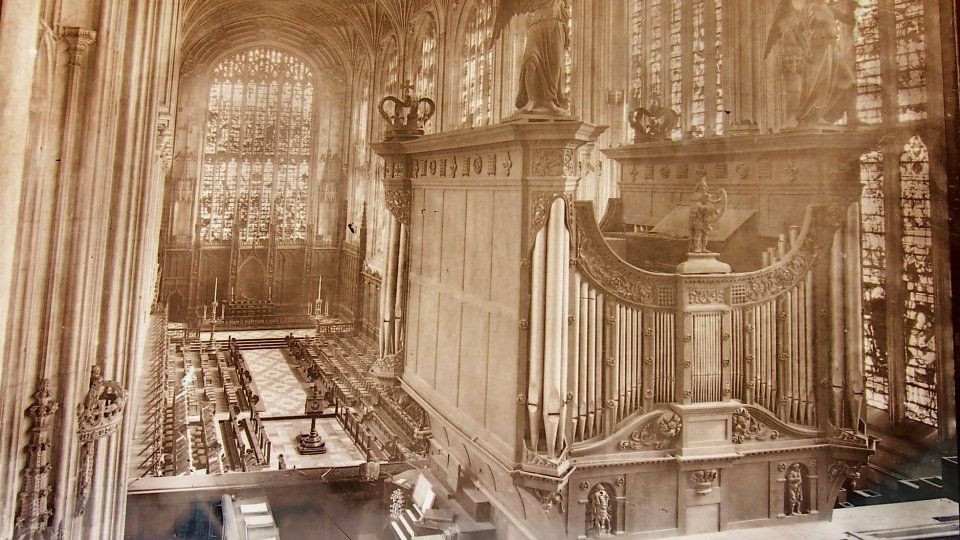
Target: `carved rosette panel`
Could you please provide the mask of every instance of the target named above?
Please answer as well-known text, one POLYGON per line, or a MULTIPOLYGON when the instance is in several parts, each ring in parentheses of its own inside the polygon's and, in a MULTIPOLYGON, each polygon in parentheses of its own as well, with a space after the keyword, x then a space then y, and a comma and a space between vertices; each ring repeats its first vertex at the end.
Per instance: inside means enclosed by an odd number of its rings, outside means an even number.
POLYGON ((652 273, 636 268, 621 260, 604 241, 595 217, 592 204, 578 202, 575 206, 575 222, 577 226, 577 266, 584 274, 606 291, 631 304, 653 307, 672 307, 675 302, 674 294, 660 295, 658 291, 675 289, 676 285, 672 275, 652 273))
POLYGON ((410 226, 411 221, 411 194, 409 190, 401 187, 392 186, 384 183, 384 193, 385 203, 388 209, 396 219, 406 226, 410 226))
POLYGON ((658 416, 648 421, 642 428, 631 433, 629 439, 620 442, 618 446, 619 450, 641 450, 654 449, 659 450, 666 446, 671 446, 682 431, 682 417, 670 411, 664 411, 658 416))

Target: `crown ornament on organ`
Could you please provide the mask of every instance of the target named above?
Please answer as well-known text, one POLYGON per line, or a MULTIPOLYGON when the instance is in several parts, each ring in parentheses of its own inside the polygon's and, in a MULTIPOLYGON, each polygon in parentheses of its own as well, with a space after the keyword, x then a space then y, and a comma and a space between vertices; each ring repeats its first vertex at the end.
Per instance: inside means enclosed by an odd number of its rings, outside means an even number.
POLYGON ((382 99, 377 108, 387 124, 385 131, 385 141, 401 141, 413 139, 423 135, 426 122, 434 115, 436 108, 435 102, 429 98, 418 98, 411 93, 414 87, 409 81, 400 87, 403 91, 402 99, 395 96, 388 96, 382 99))
POLYGON ((96 440, 111 435, 117 431, 122 421, 127 398, 127 391, 116 382, 102 379, 101 367, 95 364, 91 371, 90 386, 88 392, 78 408, 78 430, 81 441, 87 442, 96 440))

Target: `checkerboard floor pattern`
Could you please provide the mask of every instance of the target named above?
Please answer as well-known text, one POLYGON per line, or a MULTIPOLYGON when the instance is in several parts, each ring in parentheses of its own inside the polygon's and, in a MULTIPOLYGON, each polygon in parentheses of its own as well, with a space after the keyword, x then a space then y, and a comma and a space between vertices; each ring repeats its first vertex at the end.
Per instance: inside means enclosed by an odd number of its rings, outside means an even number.
POLYGON ((283 355, 282 349, 256 349, 242 352, 258 389, 264 409, 261 418, 267 418, 277 416, 302 415, 304 411, 306 393, 302 384, 292 372, 283 355))
POLYGON ((305 418, 293 420, 265 420, 264 424, 272 444, 270 469, 274 470, 278 469, 278 456, 282 453, 288 469, 297 468, 337 467, 357 465, 365 461, 363 454, 356 446, 335 418, 322 418, 317 420, 317 431, 326 443, 327 453, 318 455, 299 455, 297 448, 297 434, 310 432, 310 420, 305 418))

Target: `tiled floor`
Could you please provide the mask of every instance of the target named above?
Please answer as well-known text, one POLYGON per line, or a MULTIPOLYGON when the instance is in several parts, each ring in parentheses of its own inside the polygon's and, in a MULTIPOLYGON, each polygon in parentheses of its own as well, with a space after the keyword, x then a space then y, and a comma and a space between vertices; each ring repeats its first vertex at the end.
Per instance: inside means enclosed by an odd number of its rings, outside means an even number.
POLYGON ((243 351, 244 357, 259 391, 264 410, 260 417, 264 419, 277 416, 303 415, 304 410, 306 394, 303 386, 291 370, 283 355, 283 349, 259 349, 243 351))
POLYGON ((297 450, 297 434, 310 432, 310 420, 305 418, 293 420, 267 420, 264 424, 272 444, 270 469, 277 469, 277 456, 283 454, 288 469, 299 468, 334 467, 357 465, 365 461, 363 454, 354 444, 335 418, 323 418, 317 420, 317 431, 326 443, 327 453, 318 455, 300 455, 297 450))

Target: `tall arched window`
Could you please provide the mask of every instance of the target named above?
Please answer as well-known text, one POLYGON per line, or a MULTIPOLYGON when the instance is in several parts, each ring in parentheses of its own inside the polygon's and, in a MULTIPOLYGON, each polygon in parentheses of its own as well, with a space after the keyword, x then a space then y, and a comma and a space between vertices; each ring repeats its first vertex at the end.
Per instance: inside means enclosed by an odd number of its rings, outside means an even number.
POLYGON ((312 176, 313 148, 312 121, 314 106, 314 73, 302 60, 282 51, 261 47, 238 53, 223 60, 215 67, 210 85, 202 164, 200 191, 200 233, 202 241, 213 243, 230 241, 236 236, 243 245, 265 244, 271 234, 279 241, 303 241, 306 235, 308 190, 312 176))
POLYGON ((673 134, 673 139, 722 134, 724 121, 722 73, 723 57, 721 34, 722 22, 722 0, 633 0, 631 11, 631 69, 630 82, 633 105, 648 107, 656 99, 662 105, 680 113, 681 121, 673 134))
MULTIPOLYGON (((437 102, 436 87, 436 81, 438 68, 437 33, 436 22, 430 17, 425 23, 420 43, 420 59, 415 82, 415 92, 417 96, 430 98, 437 102)), ((425 133, 432 133, 434 129, 434 122, 432 118, 424 125, 425 133)))
POLYGON ((869 123, 887 122, 892 123, 926 119, 926 35, 923 0, 861 0, 856 11, 857 24, 855 32, 858 87, 858 113, 860 120, 869 123), (886 85, 881 80, 881 66, 885 60, 896 65, 896 73, 890 72, 886 85), (883 111, 883 101, 896 106, 895 110, 883 111), (880 41, 880 35, 895 36, 895 40, 880 41))
POLYGON ((493 50, 486 47, 492 36, 493 24, 491 3, 487 1, 479 1, 470 10, 463 35, 462 56, 461 123, 465 127, 486 125, 492 121, 493 112, 492 85, 493 59, 493 50))

